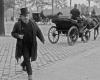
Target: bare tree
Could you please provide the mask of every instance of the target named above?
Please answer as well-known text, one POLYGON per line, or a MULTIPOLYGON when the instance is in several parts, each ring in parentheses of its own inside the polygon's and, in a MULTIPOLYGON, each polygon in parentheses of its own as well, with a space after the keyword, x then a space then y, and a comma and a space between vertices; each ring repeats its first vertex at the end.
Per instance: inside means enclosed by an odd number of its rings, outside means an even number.
POLYGON ((72 1, 73 0, 70 0, 70 8, 71 10, 72 1))
POLYGON ((94 2, 99 3, 100 3, 100 0, 93 0, 94 2))
POLYGON ((4 21, 4 0, 0 0, 0 36, 4 36, 5 34, 4 21))
POLYGON ((10 8, 14 9, 13 10, 12 20, 14 20, 14 12, 15 4, 15 0, 4 0, 4 10, 6 11, 10 8))
POLYGON ((56 2, 56 7, 58 8, 62 8, 67 7, 67 0, 56 0, 55 4, 56 2))
POLYGON ((13 8, 15 4, 15 0, 4 0, 4 4, 5 10, 10 9, 8 8, 13 8))
POLYGON ((92 0, 95 2, 100 5, 100 0, 92 0))
POLYGON ((37 10, 38 13, 38 9, 41 8, 41 9, 47 5, 51 5, 50 1, 49 4, 47 0, 30 0, 31 6, 31 7, 36 6, 37 10))

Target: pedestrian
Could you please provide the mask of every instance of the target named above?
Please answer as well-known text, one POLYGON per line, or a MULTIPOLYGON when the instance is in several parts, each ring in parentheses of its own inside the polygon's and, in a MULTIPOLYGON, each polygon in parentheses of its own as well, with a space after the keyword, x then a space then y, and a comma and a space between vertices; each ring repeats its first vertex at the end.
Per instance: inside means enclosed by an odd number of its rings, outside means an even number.
POLYGON ((35 22, 34 20, 29 19, 29 13, 27 8, 25 7, 26 8, 21 8, 20 11, 21 11, 20 18, 18 21, 19 22, 16 22, 13 29, 11 33, 12 36, 17 39, 16 48, 15 57, 17 61, 23 56, 24 59, 22 63, 21 64, 22 68, 25 72, 25 69, 28 75, 28 80, 32 80, 32 72, 31 61, 36 61, 37 57, 37 42, 36 38, 37 36, 44 45, 44 41, 45 41, 42 33, 38 26, 35 22))

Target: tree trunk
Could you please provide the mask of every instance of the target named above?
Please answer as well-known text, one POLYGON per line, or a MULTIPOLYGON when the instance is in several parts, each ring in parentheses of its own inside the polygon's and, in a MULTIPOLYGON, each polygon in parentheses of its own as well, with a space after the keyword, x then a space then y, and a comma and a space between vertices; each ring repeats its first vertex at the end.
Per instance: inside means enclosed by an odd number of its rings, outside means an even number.
POLYGON ((90 8, 91 4, 90 6, 91 2, 92 1, 88 0, 89 6, 89 11, 90 13, 90 8))
POLYGON ((70 0, 70 11, 71 9, 72 0, 70 0))
POLYGON ((54 12, 54 0, 52 0, 52 16, 54 12))
POLYGON ((5 35, 4 22, 4 0, 1 0, 0 3, 0 36, 4 35, 3 36, 5 35))
POLYGON ((39 7, 37 5, 37 12, 39 12, 39 7))
POLYGON ((26 6, 26 0, 25 1, 25 8, 26 6))
POLYGON ((13 11, 13 20, 11 21, 14 21, 15 17, 15 0, 14 0, 13 11))
POLYGON ((13 15, 11 19, 13 22, 14 20, 14 16, 15 18, 14 14, 14 10, 15 8, 13 6, 13 15))

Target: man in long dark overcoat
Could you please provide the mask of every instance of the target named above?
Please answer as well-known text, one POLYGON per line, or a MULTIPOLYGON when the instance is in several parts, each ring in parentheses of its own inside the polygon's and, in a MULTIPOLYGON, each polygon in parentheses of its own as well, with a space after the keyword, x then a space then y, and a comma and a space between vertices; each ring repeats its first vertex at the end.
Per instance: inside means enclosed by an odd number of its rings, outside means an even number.
POLYGON ((44 40, 45 42, 43 35, 41 31, 37 25, 34 21, 35 20, 30 20, 28 16, 28 12, 29 13, 27 9, 28 8, 22 8, 21 10, 20 19, 15 24, 11 34, 12 34, 13 37, 17 39, 16 48, 15 58, 16 58, 18 62, 19 57, 20 59, 22 55, 24 59, 21 65, 24 71, 26 69, 28 76, 28 80, 32 80, 32 69, 30 61, 35 61, 37 57, 37 42, 36 38, 37 36, 44 45, 44 40))

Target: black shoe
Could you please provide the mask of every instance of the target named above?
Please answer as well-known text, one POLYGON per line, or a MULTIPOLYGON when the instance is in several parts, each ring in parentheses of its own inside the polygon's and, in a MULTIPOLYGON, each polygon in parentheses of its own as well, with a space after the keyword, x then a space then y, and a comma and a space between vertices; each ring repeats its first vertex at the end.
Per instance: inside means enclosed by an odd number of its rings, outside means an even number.
POLYGON ((96 40, 96 37, 94 37, 94 40, 96 40))
POLYGON ((82 39, 81 37, 81 41, 84 41, 83 37, 82 39))
POLYGON ((28 75, 28 80, 32 80, 32 75, 28 75))
POLYGON ((22 70, 25 71, 26 71, 26 67, 22 65, 24 64, 21 63, 22 70))

